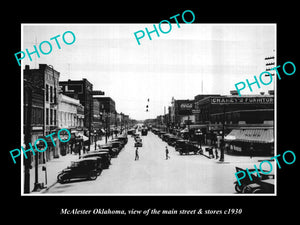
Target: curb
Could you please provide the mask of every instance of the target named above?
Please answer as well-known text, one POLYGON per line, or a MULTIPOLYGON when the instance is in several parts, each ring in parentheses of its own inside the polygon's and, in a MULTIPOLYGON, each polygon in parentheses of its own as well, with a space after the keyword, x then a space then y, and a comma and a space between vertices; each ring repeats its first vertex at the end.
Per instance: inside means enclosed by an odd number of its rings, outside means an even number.
POLYGON ((43 193, 42 194, 46 192, 51 188, 59 182, 55 181, 54 183, 49 186, 47 186, 47 188, 41 190, 39 193, 43 193))

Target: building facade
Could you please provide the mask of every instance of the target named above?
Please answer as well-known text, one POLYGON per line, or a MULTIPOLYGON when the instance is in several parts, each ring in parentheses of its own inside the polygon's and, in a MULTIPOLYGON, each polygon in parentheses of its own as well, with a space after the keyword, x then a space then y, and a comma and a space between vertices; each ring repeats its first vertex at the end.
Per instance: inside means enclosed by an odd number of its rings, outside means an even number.
POLYGON ((212 145, 216 144, 218 147, 220 144, 220 140, 224 138, 226 145, 227 151, 244 152, 249 152, 250 146, 251 146, 255 149, 256 153, 269 154, 273 154, 274 150, 274 95, 246 95, 241 97, 236 95, 225 95, 223 96, 211 96, 203 98, 195 102, 195 108, 197 111, 197 123, 201 126, 201 131, 204 137, 204 142, 212 145))
POLYGON ((71 139, 67 143, 61 142, 60 143, 60 153, 61 155, 65 155, 70 152, 74 150, 75 137, 78 136, 82 136, 83 134, 84 122, 84 107, 80 104, 79 100, 70 97, 62 94, 61 92, 59 95, 59 101, 58 109, 59 107, 58 118, 58 125, 59 129, 66 128, 70 131, 71 135, 71 139))
POLYGON ((92 117, 93 111, 93 86, 87 79, 83 78, 82 80, 75 80, 61 81, 60 80, 59 85, 63 94, 75 99, 79 100, 80 104, 82 104, 84 108, 84 123, 85 131, 87 134, 92 122, 93 116, 92 117))
POLYGON ((112 98, 108 97, 95 97, 93 98, 94 104, 95 106, 99 107, 99 111, 96 111, 96 115, 97 114, 99 113, 100 117, 99 118, 99 123, 101 123, 102 128, 105 132, 105 133, 110 135, 113 131, 115 128, 117 120, 117 114, 115 106, 115 102, 112 98))
MULTIPOLYGON (((25 68, 23 72, 24 76, 24 79, 32 83, 35 87, 43 90, 43 107, 40 106, 39 109, 35 108, 33 117, 33 120, 39 120, 43 119, 43 133, 42 137, 46 136, 50 134, 58 131, 58 99, 59 79, 60 73, 53 68, 53 66, 44 64, 39 64, 39 69, 30 69, 29 65, 25 65, 25 68), (41 116, 40 108, 43 108, 43 116, 41 116)), ((44 152, 39 156, 41 161, 48 161, 54 158, 59 157, 59 146, 58 144, 59 140, 55 137, 52 138, 55 143, 55 147, 51 139, 47 139, 48 145, 48 150, 44 152)), ((33 133, 31 142, 33 142, 38 138, 33 133)))

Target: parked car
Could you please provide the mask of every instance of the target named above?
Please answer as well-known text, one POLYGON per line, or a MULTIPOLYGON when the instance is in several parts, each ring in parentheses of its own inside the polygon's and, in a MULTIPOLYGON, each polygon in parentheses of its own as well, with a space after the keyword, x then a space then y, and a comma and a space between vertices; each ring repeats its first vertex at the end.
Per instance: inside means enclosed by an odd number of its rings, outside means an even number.
POLYGON ((199 149, 195 144, 190 142, 186 140, 178 140, 176 143, 176 147, 175 149, 180 152, 178 153, 181 155, 185 154, 189 154, 191 152, 195 153, 193 154, 197 154, 199 153, 199 149))
POLYGON ((117 137, 117 140, 121 141, 125 144, 123 145, 126 145, 128 141, 128 139, 127 135, 121 135, 117 137))
POLYGON ((117 157, 117 156, 119 152, 118 148, 113 148, 111 144, 109 143, 105 144, 99 146, 101 150, 102 149, 106 149, 108 150, 111 157, 117 157))
POLYGON ((118 140, 114 139, 114 140, 108 142, 112 145, 112 148, 117 148, 118 150, 118 152, 120 152, 124 146, 122 142, 118 140))
POLYGON ((136 133, 136 129, 131 129, 127 131, 128 136, 129 135, 132 135, 136 133))
POLYGON ((110 155, 108 151, 104 151, 94 150, 96 151, 91 151, 86 154, 80 157, 83 158, 87 158, 98 157, 101 163, 101 168, 104 169, 108 169, 111 163, 111 159, 110 155))
POLYGON ((158 134, 158 135, 161 139, 163 137, 161 136, 167 132, 161 131, 159 131, 158 134))
POLYGON ((174 147, 176 143, 176 141, 180 139, 181 138, 179 138, 175 136, 171 136, 171 138, 170 136, 167 142, 168 144, 169 145, 174 147))
POLYGON ((173 136, 173 135, 169 133, 166 133, 162 135, 162 140, 166 142, 168 142, 169 138, 173 136))
POLYGON ((96 180, 99 173, 99 170, 103 170, 101 168, 101 164, 98 158, 96 157, 91 157, 93 158, 80 159, 76 161, 71 162, 71 166, 69 166, 65 169, 60 172, 57 177, 57 182, 62 183, 68 182, 72 179, 77 178, 84 178, 92 180, 96 180))
MULTIPOLYGON (((240 180, 241 185, 239 185, 237 180, 234 182, 235 186, 235 190, 239 193, 274 193, 274 174, 264 174, 260 172, 259 171, 260 177, 254 174, 251 174, 252 181, 247 175, 244 179, 240 180)), ((236 167, 236 171, 238 172, 243 170, 246 174, 248 172, 242 168, 236 167)), ((255 171, 255 169, 248 169, 249 173, 255 171)), ((267 173, 269 171, 263 171, 267 173)))

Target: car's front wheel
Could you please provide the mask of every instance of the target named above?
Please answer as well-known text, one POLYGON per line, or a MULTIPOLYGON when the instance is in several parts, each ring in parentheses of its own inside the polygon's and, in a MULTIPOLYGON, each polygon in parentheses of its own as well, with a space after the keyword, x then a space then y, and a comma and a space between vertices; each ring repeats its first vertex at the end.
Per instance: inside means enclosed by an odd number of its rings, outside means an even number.
POLYGON ((92 180, 98 179, 97 178, 97 172, 93 171, 91 171, 89 175, 89 179, 92 180))
POLYGON ((66 177, 64 173, 60 173, 57 177, 57 181, 62 184, 66 182, 67 181, 66 177))

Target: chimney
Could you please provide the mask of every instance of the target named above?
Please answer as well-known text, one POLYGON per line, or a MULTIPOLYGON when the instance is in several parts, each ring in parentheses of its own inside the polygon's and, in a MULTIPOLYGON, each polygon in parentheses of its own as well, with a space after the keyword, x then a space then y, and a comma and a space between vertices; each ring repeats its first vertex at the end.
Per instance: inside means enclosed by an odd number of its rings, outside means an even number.
POLYGON ((264 95, 266 93, 264 92, 260 92, 260 95, 264 95))
POLYGON ((25 65, 25 70, 29 70, 30 68, 30 66, 29 65, 25 65))

